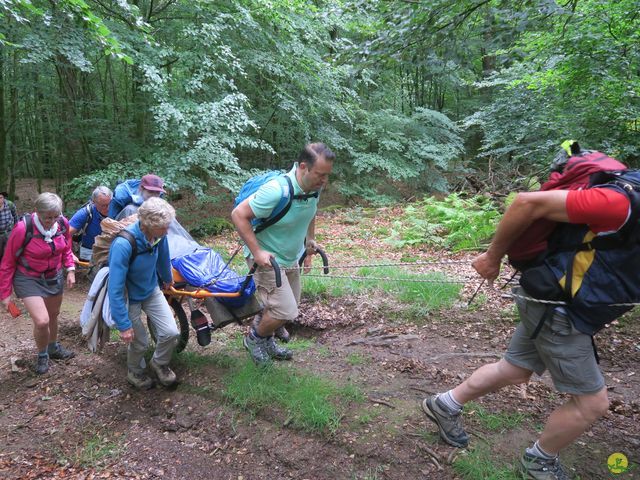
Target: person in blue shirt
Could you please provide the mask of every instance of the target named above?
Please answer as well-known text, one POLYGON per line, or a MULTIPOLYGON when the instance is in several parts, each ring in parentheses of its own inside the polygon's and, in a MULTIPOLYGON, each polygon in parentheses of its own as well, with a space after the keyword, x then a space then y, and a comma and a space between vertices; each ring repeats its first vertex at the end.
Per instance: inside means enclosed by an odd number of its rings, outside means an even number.
POLYGON ((143 202, 152 197, 159 197, 166 193, 164 189, 164 180, 160 177, 154 174, 148 174, 139 179, 131 179, 123 182, 116 186, 111 204, 110 205, 108 215, 111 219, 119 220, 124 217, 120 214, 128 205, 132 205, 136 207, 140 206, 143 202))
POLYGON ((114 239, 109 252, 109 274, 108 293, 112 317, 120 334, 122 341, 128 344, 127 362, 128 370, 127 381, 136 388, 144 390, 152 388, 155 382, 146 374, 146 364, 144 356, 149 344, 147 332, 141 318, 142 310, 146 314, 148 321, 156 334, 156 347, 149 365, 162 385, 169 386, 176 382, 176 374, 168 367, 179 336, 179 331, 170 308, 160 288, 159 283, 166 287, 173 284, 168 243, 166 235, 170 224, 175 218, 175 210, 163 199, 152 197, 145 201, 138 209, 138 220, 123 230, 131 235, 136 244, 135 254, 130 240, 119 236, 114 239))
POLYGON ((80 241, 80 248, 78 256, 80 260, 90 262, 92 257, 92 249, 95 241, 95 237, 102 233, 101 222, 108 214, 109 207, 113 194, 111 190, 105 186, 97 186, 92 193, 90 202, 79 209, 72 217, 69 222, 71 235, 75 235, 81 231, 82 237, 80 241))

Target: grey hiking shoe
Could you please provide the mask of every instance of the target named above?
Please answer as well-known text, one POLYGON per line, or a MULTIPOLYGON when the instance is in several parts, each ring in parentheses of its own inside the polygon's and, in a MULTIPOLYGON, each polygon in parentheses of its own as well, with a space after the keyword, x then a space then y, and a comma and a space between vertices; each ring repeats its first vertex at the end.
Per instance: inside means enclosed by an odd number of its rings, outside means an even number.
POLYGON ((268 338, 266 344, 266 350, 269 356, 274 359, 279 360, 291 360, 293 357, 293 353, 291 350, 278 346, 275 340, 275 336, 271 336, 273 337, 268 338))
POLYGON ((148 376, 144 373, 135 373, 129 370, 127 377, 127 381, 136 388, 140 390, 149 390, 155 386, 155 382, 148 376))
POLYGON ((255 364, 259 366, 265 366, 271 363, 271 357, 267 350, 267 346, 268 338, 256 338, 250 333, 244 336, 243 343, 244 347, 246 348, 255 364))
POLYGON ((275 330, 275 337, 276 337, 282 341, 282 342, 287 343, 290 341, 290 334, 287 329, 283 326, 281 326, 275 330))
POLYGON ((156 375, 160 383, 164 386, 170 386, 174 384, 177 380, 177 376, 171 369, 168 365, 159 365, 152 359, 150 362, 150 366, 153 371, 156 375))
POLYGON ((47 372, 49 368, 49 357, 47 356, 42 356, 38 355, 37 360, 35 371, 39 375, 47 373, 47 372))
POLYGON ((463 427, 461 419, 462 413, 454 414, 449 413, 440 403, 437 399, 437 395, 426 398, 422 401, 422 409, 430 420, 437 424, 440 436, 446 443, 459 448, 467 447, 469 440, 468 436, 463 427))
POLYGON ((66 360, 75 357, 75 352, 67 349, 57 342, 54 348, 49 347, 48 350, 49 358, 57 360, 66 360))
MULTIPOLYGON (((277 328, 275 332, 275 337, 286 343, 290 342, 290 334, 284 325, 277 328)), ((262 314, 257 314, 254 318, 252 325, 256 330, 262 319, 262 314)))
POLYGON ((537 480, 571 480, 572 478, 566 471, 561 464, 558 457, 547 460, 525 452, 521 459, 521 463, 523 470, 528 476, 530 478, 537 480))

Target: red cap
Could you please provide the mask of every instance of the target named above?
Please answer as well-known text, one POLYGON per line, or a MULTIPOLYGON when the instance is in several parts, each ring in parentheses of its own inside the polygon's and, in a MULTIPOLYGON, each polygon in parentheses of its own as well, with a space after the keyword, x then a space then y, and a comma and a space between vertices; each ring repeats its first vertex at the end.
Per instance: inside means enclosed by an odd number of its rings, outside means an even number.
POLYGON ((157 192, 166 193, 164 189, 164 182, 162 178, 154 174, 148 174, 143 176, 141 180, 141 187, 147 190, 157 192))

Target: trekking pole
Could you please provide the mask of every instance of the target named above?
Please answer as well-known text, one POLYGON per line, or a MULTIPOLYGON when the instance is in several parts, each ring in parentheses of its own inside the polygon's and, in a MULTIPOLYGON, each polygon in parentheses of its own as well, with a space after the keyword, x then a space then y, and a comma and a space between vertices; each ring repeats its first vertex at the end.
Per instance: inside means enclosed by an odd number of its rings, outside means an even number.
POLYGON ((479 285, 473 294, 471 298, 468 302, 467 307, 469 307, 479 292, 481 287, 483 286, 486 280, 486 279, 483 278, 482 282, 479 285))
POLYGON ((517 269, 510 278, 504 283, 500 289, 500 290, 504 290, 511 282, 519 272, 517 269))

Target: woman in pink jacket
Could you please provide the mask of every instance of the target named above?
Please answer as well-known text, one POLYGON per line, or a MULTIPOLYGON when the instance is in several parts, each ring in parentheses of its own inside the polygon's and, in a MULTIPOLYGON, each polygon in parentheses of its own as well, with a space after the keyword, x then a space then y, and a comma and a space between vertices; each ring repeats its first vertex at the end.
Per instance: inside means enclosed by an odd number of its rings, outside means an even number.
POLYGON ((67 219, 62 216, 62 200, 54 193, 45 192, 39 195, 35 203, 35 212, 26 216, 15 225, 9 237, 4 256, 0 265, 0 300, 5 307, 9 306, 11 293, 13 288, 17 297, 21 298, 34 323, 34 336, 38 351, 36 373, 43 374, 47 372, 49 367, 49 358, 65 360, 73 357, 75 353, 59 345, 57 340, 58 330, 58 317, 63 296, 63 267, 67 269, 66 285, 70 288, 75 284, 75 268, 71 248, 72 242, 67 219))

